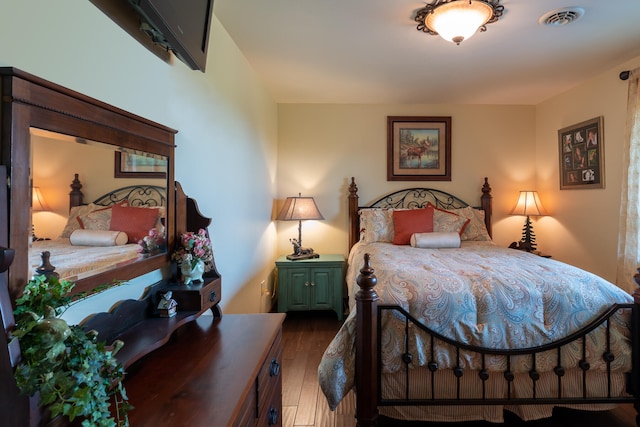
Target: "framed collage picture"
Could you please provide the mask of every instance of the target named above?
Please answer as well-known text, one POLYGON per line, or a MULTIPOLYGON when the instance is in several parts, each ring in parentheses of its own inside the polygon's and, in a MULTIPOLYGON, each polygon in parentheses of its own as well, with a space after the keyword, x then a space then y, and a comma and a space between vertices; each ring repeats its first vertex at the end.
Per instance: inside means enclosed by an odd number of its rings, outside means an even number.
POLYGON ((388 146, 387 160, 388 164, 388 181, 451 181, 451 117, 427 117, 387 116, 388 146))
POLYGON ((604 138, 603 117, 601 116, 558 130, 560 161, 560 190, 573 189, 604 188, 604 138))

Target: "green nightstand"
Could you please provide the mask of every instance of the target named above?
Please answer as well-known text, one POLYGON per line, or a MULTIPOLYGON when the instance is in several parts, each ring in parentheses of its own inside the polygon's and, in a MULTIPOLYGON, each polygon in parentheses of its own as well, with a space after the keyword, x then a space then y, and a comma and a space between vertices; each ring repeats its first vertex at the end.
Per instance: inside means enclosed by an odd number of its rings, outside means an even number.
POLYGON ((329 254, 323 254, 318 258, 306 260, 291 261, 282 256, 277 259, 276 264, 278 275, 278 312, 297 311, 326 310, 335 310, 339 321, 343 320, 343 286, 345 270, 345 259, 343 255, 329 254))

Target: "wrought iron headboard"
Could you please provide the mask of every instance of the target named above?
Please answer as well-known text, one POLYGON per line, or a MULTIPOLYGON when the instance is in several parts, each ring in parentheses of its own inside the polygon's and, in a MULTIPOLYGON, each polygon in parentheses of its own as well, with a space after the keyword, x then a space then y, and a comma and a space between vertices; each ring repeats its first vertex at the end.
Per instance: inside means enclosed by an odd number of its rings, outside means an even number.
MULTIPOLYGON (((153 185, 133 185, 116 189, 97 198, 92 203, 102 206, 109 206, 120 203, 126 200, 129 206, 136 207, 153 207, 166 206, 167 200, 166 188, 153 185)), ((77 206, 85 205, 84 196, 81 190, 82 184, 79 179, 79 175, 76 173, 70 186, 72 190, 69 194, 70 208, 77 206)))
MULTIPOLYGON (((360 232, 359 219, 359 210, 369 208, 423 208, 430 202, 440 209, 455 209, 467 207, 471 205, 459 198, 449 193, 440 190, 428 188, 415 188, 399 190, 384 196, 367 206, 360 206, 358 202, 359 198, 357 193, 358 188, 355 182, 355 178, 352 177, 349 187, 348 205, 349 221, 349 251, 359 239, 360 232)), ((490 236, 492 235, 491 217, 492 215, 492 203, 491 188, 486 177, 482 186, 482 195, 480 198, 480 206, 471 206, 485 211, 485 225, 490 236)))
POLYGON ((424 208, 430 202, 438 208, 447 209, 452 209, 463 208, 470 205, 457 197, 446 192, 435 189, 425 188, 412 188, 397 191, 387 195, 366 206, 362 206, 359 208, 384 208, 403 209, 424 208))
POLYGON ((134 185, 120 188, 101 196, 93 201, 95 205, 108 206, 120 203, 126 200, 129 206, 136 207, 157 207, 166 205, 166 190, 164 187, 149 185, 134 185))

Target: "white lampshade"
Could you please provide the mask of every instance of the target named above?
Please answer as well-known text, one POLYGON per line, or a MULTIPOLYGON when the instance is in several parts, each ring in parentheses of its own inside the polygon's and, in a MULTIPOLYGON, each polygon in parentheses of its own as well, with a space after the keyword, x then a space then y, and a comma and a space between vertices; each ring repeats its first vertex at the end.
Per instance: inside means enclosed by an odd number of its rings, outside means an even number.
POLYGON ((536 216, 541 216, 546 215, 546 212, 542 206, 538 195, 536 191, 521 191, 517 202, 515 206, 511 212, 511 215, 536 216))
POLYGON ((39 187, 32 187, 32 211, 36 212, 41 211, 50 211, 50 209, 43 197, 41 191, 39 187))
POLYGON ((493 8, 483 1, 469 0, 455 0, 436 7, 433 12, 426 15, 425 24, 428 28, 437 33, 445 40, 458 44, 474 35, 480 27, 486 24, 491 18, 493 14, 493 8))
POLYGON ((275 220, 283 220, 287 221, 296 220, 323 220, 324 218, 320 212, 313 198, 311 197, 303 197, 300 196, 296 197, 288 197, 285 202, 281 210, 275 220))

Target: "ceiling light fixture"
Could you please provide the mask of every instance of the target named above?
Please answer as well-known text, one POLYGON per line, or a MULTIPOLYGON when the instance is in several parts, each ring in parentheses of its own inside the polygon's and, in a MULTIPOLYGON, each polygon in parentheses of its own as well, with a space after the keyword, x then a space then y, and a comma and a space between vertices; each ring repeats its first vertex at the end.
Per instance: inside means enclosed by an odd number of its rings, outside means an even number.
POLYGON ((482 32, 486 31, 486 25, 495 22, 503 15, 504 7, 499 4, 500 0, 434 0, 433 2, 418 10, 415 19, 418 24, 417 29, 432 35, 440 35, 443 39, 458 44, 472 36, 478 31, 482 32))

